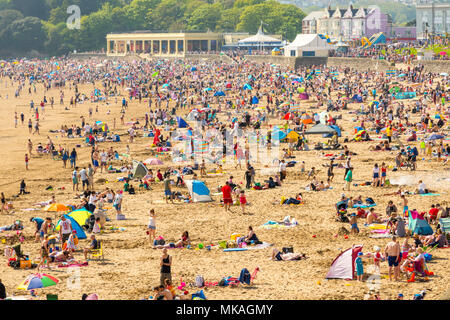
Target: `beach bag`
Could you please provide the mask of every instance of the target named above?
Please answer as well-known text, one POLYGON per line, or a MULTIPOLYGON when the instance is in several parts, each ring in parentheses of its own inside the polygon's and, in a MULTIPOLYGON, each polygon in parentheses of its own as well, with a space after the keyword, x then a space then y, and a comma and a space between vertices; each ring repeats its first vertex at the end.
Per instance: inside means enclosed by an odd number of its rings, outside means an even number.
POLYGON ((370 198, 366 198, 366 203, 369 204, 375 204, 375 202, 372 198, 368 197, 370 198))
POLYGON ((243 268, 241 271, 239 278, 239 282, 244 283, 248 285, 250 284, 251 279, 251 275, 247 268, 243 268))
POLYGON ((203 277, 204 276, 198 275, 195 280, 195 283, 196 287, 200 288, 204 287, 205 282, 203 277))
POLYGON ((163 239, 157 239, 159 240, 155 240, 157 241, 157 245, 164 245, 165 244, 165 240, 163 239))

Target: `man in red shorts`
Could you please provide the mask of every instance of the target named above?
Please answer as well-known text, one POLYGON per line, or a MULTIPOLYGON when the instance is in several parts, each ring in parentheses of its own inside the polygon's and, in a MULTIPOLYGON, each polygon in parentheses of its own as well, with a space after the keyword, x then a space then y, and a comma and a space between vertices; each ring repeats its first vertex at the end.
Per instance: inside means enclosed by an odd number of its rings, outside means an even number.
POLYGON ((230 207, 233 201, 232 198, 232 190, 230 186, 228 180, 225 185, 226 186, 223 186, 221 190, 223 194, 224 207, 226 212, 229 211, 230 211, 230 207))

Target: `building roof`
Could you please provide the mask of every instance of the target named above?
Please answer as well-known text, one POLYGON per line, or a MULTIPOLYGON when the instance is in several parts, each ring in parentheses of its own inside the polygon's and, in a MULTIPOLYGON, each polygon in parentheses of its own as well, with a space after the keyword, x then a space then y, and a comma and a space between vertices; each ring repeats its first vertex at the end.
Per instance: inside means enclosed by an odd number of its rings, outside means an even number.
POLYGON ((323 10, 319 11, 313 11, 306 16, 303 20, 315 20, 323 17, 324 15, 324 14, 323 10))
POLYGON ((280 43, 281 45, 282 41, 281 40, 268 36, 264 34, 261 27, 260 27, 256 35, 238 41, 239 44, 248 43, 262 43, 266 42, 271 43, 280 43))

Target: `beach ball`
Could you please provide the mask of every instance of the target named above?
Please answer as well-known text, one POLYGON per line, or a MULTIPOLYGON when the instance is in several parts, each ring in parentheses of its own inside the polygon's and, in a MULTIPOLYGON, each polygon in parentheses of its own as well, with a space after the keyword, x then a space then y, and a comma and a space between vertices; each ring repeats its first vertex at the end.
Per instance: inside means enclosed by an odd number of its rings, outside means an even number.
POLYGON ((346 234, 344 237, 344 239, 348 239, 349 238, 346 234))
POLYGON ((318 236, 314 235, 311 237, 315 238, 318 236))
POLYGON ((199 249, 203 249, 204 247, 204 246, 201 242, 198 246, 199 249))
POLYGON ((317 285, 321 285, 321 281, 317 281, 317 285))

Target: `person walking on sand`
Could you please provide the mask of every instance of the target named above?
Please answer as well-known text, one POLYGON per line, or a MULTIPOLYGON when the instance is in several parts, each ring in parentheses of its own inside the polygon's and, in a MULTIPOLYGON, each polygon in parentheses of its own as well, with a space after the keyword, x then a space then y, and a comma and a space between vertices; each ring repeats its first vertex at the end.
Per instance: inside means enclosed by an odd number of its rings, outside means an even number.
POLYGON ((29 170, 29 166, 28 168, 29 163, 29 159, 28 154, 25 154, 25 162, 26 170, 29 170))
POLYGON ((78 171, 78 167, 75 167, 75 168, 72 174, 73 190, 74 191, 75 191, 75 187, 76 187, 76 191, 79 191, 79 183, 78 176, 79 178, 78 171))
POLYGON ((160 277, 160 281, 161 285, 165 285, 165 280, 167 279, 172 282, 171 268, 172 264, 172 257, 168 255, 167 250, 168 249, 164 248, 163 253, 160 259, 161 273, 160 277))
POLYGON ((231 213, 230 207, 233 202, 232 197, 232 191, 228 181, 226 181, 225 186, 223 186, 221 190, 223 195, 223 197, 224 207, 226 212, 230 211, 231 213))
POLYGON ((344 190, 349 191, 350 191, 350 187, 352 180, 352 174, 353 168, 351 167, 349 167, 345 177, 345 181, 346 181, 344 190))
POLYGON ((156 217, 154 209, 151 209, 149 213, 150 215, 149 221, 147 235, 148 233, 150 244, 152 245, 156 237, 156 217))
POLYGON ((400 248, 400 246, 397 240, 396 236, 392 236, 392 241, 387 244, 385 248, 385 255, 387 258, 387 260, 389 268, 389 280, 392 281, 392 274, 394 274, 394 277, 395 281, 398 281, 399 271, 397 267, 399 266, 400 248))

